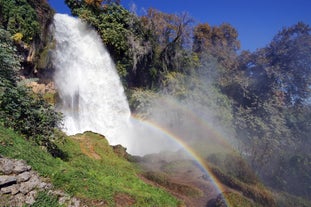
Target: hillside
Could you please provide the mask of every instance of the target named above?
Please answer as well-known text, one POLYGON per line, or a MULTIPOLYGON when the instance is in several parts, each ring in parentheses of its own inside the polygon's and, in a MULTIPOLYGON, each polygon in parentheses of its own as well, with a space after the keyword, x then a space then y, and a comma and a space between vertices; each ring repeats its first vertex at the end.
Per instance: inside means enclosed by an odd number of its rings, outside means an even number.
POLYGON ((81 201, 81 205, 96 206, 178 206, 180 202, 170 194, 149 184, 144 183, 138 176, 140 172, 136 165, 129 162, 114 152, 112 147, 110 147, 103 136, 89 132, 71 137, 66 137, 63 144, 59 147, 64 151, 64 159, 54 158, 43 149, 28 142, 18 135, 10 130, 5 129, 1 126, 0 143, 0 152, 2 156, 25 160, 36 171, 42 176, 46 178, 53 184, 56 189, 60 189, 69 194, 76 197, 81 201))
MULTIPOLYGON (((219 196, 212 183, 193 162, 187 159, 182 159, 178 154, 170 162, 165 162, 163 155, 153 155, 142 158, 128 156, 121 146, 115 147, 110 147, 103 136, 89 132, 69 137, 64 137, 63 143, 58 144, 64 153, 62 159, 52 157, 46 150, 27 141, 12 131, 1 127, 0 136, 0 152, 1 156, 25 160, 45 181, 53 185, 53 190, 58 192, 60 190, 79 201, 79 206, 185 206, 220 206, 225 205, 223 198, 219 196)), ((227 202, 232 206, 273 206, 267 203, 272 197, 272 193, 259 186, 255 186, 244 184, 227 175, 221 173, 217 167, 211 168, 222 182, 227 185, 225 194, 227 202), (254 203, 253 199, 258 201, 254 203)), ((34 206, 60 206, 56 201, 64 196, 64 193, 50 194, 48 190, 43 189, 34 206)), ((307 202, 291 196, 291 202, 299 206, 309 206, 307 202)), ((1 197, 5 200, 9 195, 2 192, 1 197)), ((280 199, 284 199, 283 195, 279 195, 280 199)), ((164 156, 173 156, 169 154, 164 156)))

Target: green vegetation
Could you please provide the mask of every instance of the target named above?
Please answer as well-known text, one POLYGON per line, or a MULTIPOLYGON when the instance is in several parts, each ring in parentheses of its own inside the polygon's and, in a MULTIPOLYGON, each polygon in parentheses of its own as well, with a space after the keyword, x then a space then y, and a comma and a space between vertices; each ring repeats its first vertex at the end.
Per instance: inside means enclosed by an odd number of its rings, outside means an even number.
POLYGON ((45 192, 39 192, 37 196, 36 201, 35 203, 30 206, 35 207, 64 207, 58 203, 58 198, 45 192))
MULTIPOLYGON (((115 154, 103 136, 89 132, 71 137, 66 138, 63 144, 59 146, 67 155, 66 160, 56 159, 49 154, 45 152, 39 147, 31 144, 11 130, 0 127, 0 154, 4 156, 26 160, 31 166, 43 176, 50 178, 53 184, 58 188, 62 189, 66 192, 79 198, 87 204, 91 205, 92 201, 100 200, 104 200, 108 206, 114 206, 118 201, 118 196, 121 195, 131 198, 132 202, 128 205, 135 206, 178 206, 179 202, 173 197, 166 192, 145 183, 137 177, 139 170, 132 164, 115 154)), ((53 200, 48 201, 53 203, 53 200)))
MULTIPOLYGON (((262 207, 262 205, 257 204, 250 200, 245 198, 245 197, 237 193, 231 192, 227 192, 229 193, 224 193, 224 197, 226 198, 227 203, 228 203, 233 207, 242 207, 240 206, 247 207, 262 207)), ((216 202, 216 207, 218 207, 218 205, 216 202)), ((221 206, 220 204, 219 206, 221 206)))
POLYGON ((5 84, 14 84, 17 80, 17 75, 18 71, 21 69, 20 60, 21 62, 21 57, 17 54, 16 49, 10 37, 11 35, 9 32, 3 29, 0 29, 0 76, 1 86, 5 86, 5 84))
POLYGON ((14 39, 18 41, 22 40, 29 44, 34 39, 39 37, 40 33, 40 24, 39 24, 35 9, 25 0, 0 0, 2 18, 1 19, 0 24, 15 37, 14 39))

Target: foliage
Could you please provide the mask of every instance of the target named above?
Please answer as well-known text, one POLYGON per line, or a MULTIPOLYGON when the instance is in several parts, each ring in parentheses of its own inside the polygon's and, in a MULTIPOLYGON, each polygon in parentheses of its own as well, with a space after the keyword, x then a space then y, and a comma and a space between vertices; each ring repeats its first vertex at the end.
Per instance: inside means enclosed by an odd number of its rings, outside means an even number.
POLYGON ((148 39, 147 31, 143 27, 139 20, 139 18, 121 6, 112 2, 106 4, 102 7, 95 9, 82 2, 78 3, 71 1, 67 1, 67 5, 72 8, 73 13, 91 24, 98 32, 114 60, 115 60, 117 69, 123 81, 124 85, 135 86, 150 86, 150 81, 152 77, 152 73, 146 67, 150 65, 151 48, 148 39))
POLYGON ((178 14, 169 14, 150 8, 146 15, 142 17, 142 21, 144 25, 148 30, 153 31, 153 35, 151 35, 151 38, 155 54, 155 58, 154 67, 163 72, 172 71, 187 71, 187 62, 183 59, 187 59, 188 53, 185 49, 188 45, 190 41, 190 36, 192 27, 193 19, 186 13, 178 14))
POLYGON ((309 197, 309 193, 300 191, 298 186, 303 187, 305 182, 294 176, 295 173, 302 174, 307 173, 307 168, 302 168, 285 179, 284 173, 290 173, 291 169, 283 168, 284 172, 280 173, 280 163, 288 163, 293 155, 301 152, 306 153, 310 147, 309 137, 309 130, 310 104, 310 54, 311 47, 310 42, 310 27, 302 22, 280 31, 268 46, 253 53, 243 52, 239 57, 239 66, 230 72, 232 78, 223 85, 222 91, 230 97, 234 104, 234 113, 235 127, 238 137, 244 144, 241 148, 242 155, 250 161, 252 167, 264 181, 272 186, 277 187, 271 180, 278 180, 274 178, 282 177, 280 184, 282 189, 297 193, 296 195, 309 197), (298 184, 287 188, 287 182, 293 182, 298 184))
POLYGON ((240 48, 240 43, 237 38, 238 38, 238 33, 234 27, 227 23, 224 23, 219 26, 215 26, 211 27, 208 23, 202 23, 204 24, 199 24, 195 26, 194 30, 193 39, 193 51, 201 57, 208 53, 218 60, 218 62, 228 70, 232 69, 236 67, 236 62, 237 52, 240 48))
POLYGON ((0 22, 3 27, 12 34, 14 35, 18 33, 22 34, 23 36, 22 40, 26 42, 26 43, 30 43, 33 39, 39 36, 40 29, 40 25, 37 18, 36 12, 32 6, 25 0, 1 0, 0 3, 1 13, 3 16, 0 22))
POLYGON ((163 81, 163 92, 169 95, 182 102, 186 106, 190 109, 201 111, 201 114, 209 114, 208 120, 213 120, 214 123, 219 123, 214 125, 222 126, 229 131, 233 128, 231 128, 232 121, 231 104, 227 97, 223 96, 217 88, 209 79, 209 77, 199 71, 196 73, 192 73, 191 75, 187 75, 180 73, 168 73, 165 77, 163 81))
POLYGON ((58 127, 61 119, 59 114, 48 104, 44 101, 42 97, 37 97, 28 90, 21 86, 20 86, 9 88, 8 86, 1 95, 0 112, 1 122, 3 122, 6 127, 9 127, 23 134, 27 137, 33 140, 37 143, 41 145, 47 145, 54 137, 54 129, 58 127))
POLYGON ((0 29, 0 81, 2 86, 7 82, 14 84, 17 80, 17 74, 18 72, 21 68, 20 63, 21 57, 16 53, 16 49, 13 45, 13 43, 11 39, 10 38, 11 34, 8 32, 2 29, 0 29))

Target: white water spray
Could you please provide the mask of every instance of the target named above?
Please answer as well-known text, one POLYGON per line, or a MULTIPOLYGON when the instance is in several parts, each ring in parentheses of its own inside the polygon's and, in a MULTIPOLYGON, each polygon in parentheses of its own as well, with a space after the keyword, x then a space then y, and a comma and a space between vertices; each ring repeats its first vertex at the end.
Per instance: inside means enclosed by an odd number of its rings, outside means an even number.
POLYGON ((92 131, 101 133, 110 138, 109 142, 117 142, 117 133, 126 123, 130 115, 130 111, 127 102, 122 86, 108 52, 102 44, 100 38, 95 31, 86 24, 77 19, 61 14, 56 14, 54 18, 55 30, 56 48, 53 55, 55 71, 55 83, 58 90, 61 101, 60 110, 64 115, 64 131, 70 135, 87 131, 92 131))
POLYGON ((131 154, 143 154, 159 152, 161 150, 170 150, 176 148, 172 141, 168 140, 164 135, 157 134, 152 130, 148 130, 143 126, 131 121, 129 108, 123 88, 110 56, 97 33, 85 23, 68 15, 56 14, 54 18, 54 34, 56 41, 56 47, 53 53, 53 64, 55 68, 55 74, 54 79, 61 101, 58 109, 64 114, 64 131, 70 135, 87 131, 93 131, 105 135, 111 145, 120 144, 126 147, 131 154))

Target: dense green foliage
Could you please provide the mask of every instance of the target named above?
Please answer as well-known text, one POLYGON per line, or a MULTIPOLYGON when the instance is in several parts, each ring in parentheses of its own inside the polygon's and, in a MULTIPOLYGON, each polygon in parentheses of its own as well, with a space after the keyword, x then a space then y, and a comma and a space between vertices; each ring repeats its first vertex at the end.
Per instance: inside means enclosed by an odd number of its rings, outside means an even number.
POLYGON ((0 7, 1 11, 0 12, 2 15, 0 21, 1 25, 8 31, 13 35, 15 35, 17 41, 22 40, 29 44, 34 38, 38 38, 40 30, 40 25, 38 21, 35 9, 25 0, 0 0, 0 7), (17 34, 20 34, 19 38, 17 34))
POLYGON ((2 84, 0 85, 4 86, 4 84, 14 84, 17 80, 17 74, 21 67, 20 65, 21 57, 17 54, 16 49, 13 45, 12 41, 10 37, 11 36, 9 32, 3 29, 0 29, 0 80, 2 84))
POLYGON ((54 111, 54 108, 45 102, 43 98, 39 96, 34 94, 22 86, 12 87, 7 86, 4 90, 0 96, 1 100, 0 105, 0 113, 1 121, 6 127, 10 127, 26 136, 28 138, 33 140, 37 143, 41 145, 47 145, 54 137, 54 132, 55 128, 59 125, 61 119, 60 114, 54 111))

